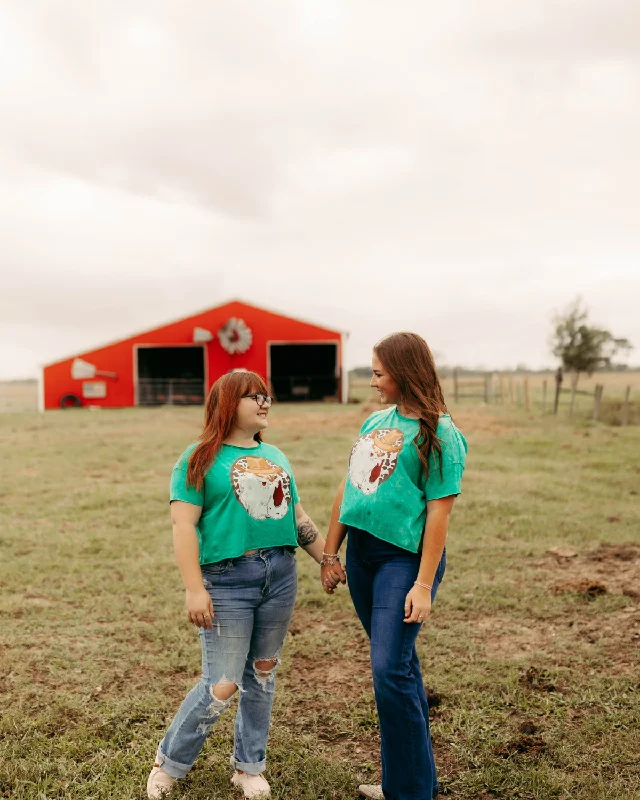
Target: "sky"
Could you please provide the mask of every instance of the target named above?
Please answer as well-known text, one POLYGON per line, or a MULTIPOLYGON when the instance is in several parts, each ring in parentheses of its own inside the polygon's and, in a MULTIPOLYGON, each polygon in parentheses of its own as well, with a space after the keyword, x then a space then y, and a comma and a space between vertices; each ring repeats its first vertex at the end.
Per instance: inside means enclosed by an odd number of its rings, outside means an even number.
MULTIPOLYGON (((627 0, 451 0, 440 4, 409 0, 394 5, 378 0, 272 0, 266 2, 202 0, 4 0, 0 14, 0 379, 37 376, 38 366, 237 298, 349 332, 347 366, 367 364, 374 341, 393 330, 414 330, 426 338, 440 363, 496 368, 555 365, 548 345, 553 316, 581 295, 593 321, 640 347, 640 47, 640 8, 627 0)), ((629 363, 640 362, 637 348, 629 363)))

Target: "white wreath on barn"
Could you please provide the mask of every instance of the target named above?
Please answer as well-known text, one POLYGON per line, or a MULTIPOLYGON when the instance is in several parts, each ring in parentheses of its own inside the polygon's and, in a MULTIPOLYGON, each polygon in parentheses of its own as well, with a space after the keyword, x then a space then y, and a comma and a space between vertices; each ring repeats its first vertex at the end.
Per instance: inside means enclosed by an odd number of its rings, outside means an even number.
POLYGON ((220 343, 224 350, 231 354, 246 352, 251 346, 253 338, 251 330, 242 319, 232 317, 219 329, 217 333, 220 343))

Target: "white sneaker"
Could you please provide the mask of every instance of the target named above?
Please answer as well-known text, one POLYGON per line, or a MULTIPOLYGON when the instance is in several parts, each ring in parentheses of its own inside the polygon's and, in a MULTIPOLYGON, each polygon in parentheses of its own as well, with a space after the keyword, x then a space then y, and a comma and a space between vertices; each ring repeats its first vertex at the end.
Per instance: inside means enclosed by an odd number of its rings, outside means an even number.
POLYGON ((381 785, 361 785, 358 787, 358 791, 361 795, 369 800, 384 800, 384 795, 382 790, 381 785))
POLYGON ((231 780, 232 784, 243 789, 244 794, 246 798, 265 798, 270 797, 270 788, 269 784, 262 774, 256 775, 251 775, 247 773, 236 771, 231 780))
POLYGON ((151 800, 160 800, 170 794, 176 779, 168 774, 160 767, 154 766, 150 773, 147 784, 147 797, 151 800))

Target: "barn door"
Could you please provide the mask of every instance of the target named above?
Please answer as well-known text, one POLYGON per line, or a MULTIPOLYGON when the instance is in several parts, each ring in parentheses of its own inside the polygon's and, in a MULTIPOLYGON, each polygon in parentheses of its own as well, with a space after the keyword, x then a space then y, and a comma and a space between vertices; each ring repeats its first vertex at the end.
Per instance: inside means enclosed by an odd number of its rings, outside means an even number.
POLYGON ((338 399, 338 343, 270 343, 270 380, 273 391, 278 401, 338 399))
POLYGON ((203 404, 205 397, 205 381, 204 348, 200 345, 195 346, 173 347, 138 346, 137 351, 137 405, 176 405, 203 404))

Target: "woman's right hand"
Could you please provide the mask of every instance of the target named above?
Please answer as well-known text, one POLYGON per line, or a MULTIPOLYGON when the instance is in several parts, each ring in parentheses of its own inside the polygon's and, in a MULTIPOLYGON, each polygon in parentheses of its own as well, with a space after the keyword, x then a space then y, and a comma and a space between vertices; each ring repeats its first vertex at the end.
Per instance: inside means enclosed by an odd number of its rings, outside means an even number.
POLYGON ((346 584, 346 574, 342 566, 338 560, 332 565, 327 565, 321 566, 321 581, 324 591, 329 594, 333 594, 335 589, 339 583, 346 584))
POLYGON ((196 626, 205 628, 212 629, 213 625, 214 610, 212 601, 208 591, 203 587, 194 591, 186 590, 186 607, 189 620, 196 626))

